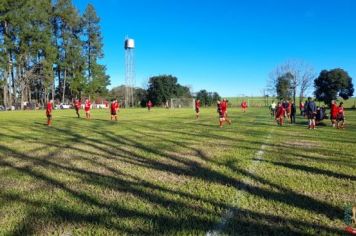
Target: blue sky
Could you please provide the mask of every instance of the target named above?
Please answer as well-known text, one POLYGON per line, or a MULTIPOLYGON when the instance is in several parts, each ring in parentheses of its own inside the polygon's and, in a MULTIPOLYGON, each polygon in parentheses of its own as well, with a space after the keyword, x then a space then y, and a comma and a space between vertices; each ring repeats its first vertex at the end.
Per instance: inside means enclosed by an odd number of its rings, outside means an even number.
POLYGON ((102 61, 107 67, 107 71, 111 78, 112 86, 124 84, 124 55, 123 42, 126 35, 135 39, 136 43, 135 55, 136 67, 136 86, 143 87, 150 76, 162 74, 171 74, 178 77, 179 83, 191 86, 194 92, 203 89, 219 92, 222 96, 253 95, 261 95, 270 72, 278 65, 288 60, 302 60, 314 67, 317 74, 323 69, 343 68, 349 72, 355 85, 356 68, 356 0, 243 0, 207 0, 201 1, 183 0, 72 0, 82 12, 89 2, 94 5, 101 20, 105 57, 102 61))

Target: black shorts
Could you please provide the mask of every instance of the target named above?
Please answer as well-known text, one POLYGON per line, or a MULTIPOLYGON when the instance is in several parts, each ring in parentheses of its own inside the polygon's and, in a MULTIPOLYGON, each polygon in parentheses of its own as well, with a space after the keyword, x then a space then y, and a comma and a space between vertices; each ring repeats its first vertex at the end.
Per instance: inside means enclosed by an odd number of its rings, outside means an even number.
POLYGON ((344 116, 342 115, 338 115, 337 117, 337 121, 344 121, 344 116))
POLYGON ((117 112, 115 111, 111 111, 111 115, 114 116, 118 115, 117 114, 117 112))
POLYGON ((308 119, 316 119, 316 114, 311 112, 309 112, 308 115, 308 119))
POLYGON ((200 108, 195 108, 196 113, 199 113, 200 112, 200 108))
POLYGON ((225 114, 223 112, 219 112, 219 118, 225 118, 225 114))
POLYGON ((47 114, 47 118, 50 119, 52 118, 52 115, 51 114, 47 114))

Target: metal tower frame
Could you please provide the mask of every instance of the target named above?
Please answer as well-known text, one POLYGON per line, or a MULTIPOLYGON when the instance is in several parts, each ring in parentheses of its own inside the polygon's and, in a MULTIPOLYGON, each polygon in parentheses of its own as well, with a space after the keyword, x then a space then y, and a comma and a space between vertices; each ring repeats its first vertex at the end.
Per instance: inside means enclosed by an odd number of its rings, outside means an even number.
POLYGON ((134 41, 131 39, 126 38, 125 41, 125 107, 131 107, 135 105, 134 96, 135 76, 135 70, 134 49, 134 41))

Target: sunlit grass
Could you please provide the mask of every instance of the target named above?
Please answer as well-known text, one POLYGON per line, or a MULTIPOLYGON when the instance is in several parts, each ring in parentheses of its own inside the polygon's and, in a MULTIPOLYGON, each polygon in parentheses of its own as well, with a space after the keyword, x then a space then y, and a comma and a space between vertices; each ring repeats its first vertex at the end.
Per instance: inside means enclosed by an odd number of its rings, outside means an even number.
POLYGON ((253 109, 245 114, 236 108, 229 110, 233 125, 218 129, 216 110, 212 108, 202 110, 201 119, 196 121, 193 109, 170 110, 155 109, 150 112, 144 109, 129 109, 120 111, 118 122, 110 121, 110 114, 104 110, 94 110, 92 120, 76 119, 74 111, 54 111, 53 127, 46 127, 44 111, 10 112, 0 112, 0 235, 92 234, 97 235, 117 234, 142 235, 176 234, 202 235, 209 231, 218 229, 220 233, 233 234, 340 234, 343 227, 343 208, 345 204, 355 203, 356 187, 355 134, 356 112, 347 111, 347 126, 345 130, 336 130, 326 126, 314 131, 307 130, 303 119, 299 118, 297 126, 276 127, 266 109, 253 109), (228 210, 234 213, 224 226, 220 227, 222 217, 228 210))

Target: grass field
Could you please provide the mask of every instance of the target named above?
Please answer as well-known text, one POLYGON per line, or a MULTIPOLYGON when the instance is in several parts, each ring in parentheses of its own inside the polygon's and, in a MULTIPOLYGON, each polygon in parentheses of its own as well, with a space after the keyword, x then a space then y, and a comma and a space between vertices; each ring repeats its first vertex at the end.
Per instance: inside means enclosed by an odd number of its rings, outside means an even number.
POLYGON ((107 111, 99 110, 93 111, 93 120, 76 119, 73 111, 54 111, 53 127, 46 127, 44 112, 1 112, 0 118, 0 235, 205 235, 209 234, 234 235, 341 235, 344 227, 344 206, 356 203, 356 111, 346 111, 347 125, 346 130, 337 130, 325 125, 315 130, 307 130, 304 119, 298 117, 296 125, 276 127, 266 109, 250 109, 246 114, 235 108, 228 111, 234 124, 218 129, 216 110, 212 109, 202 109, 200 121, 195 121, 193 109, 168 110, 155 109, 150 112, 144 109, 121 110, 119 122, 111 122, 107 111))

